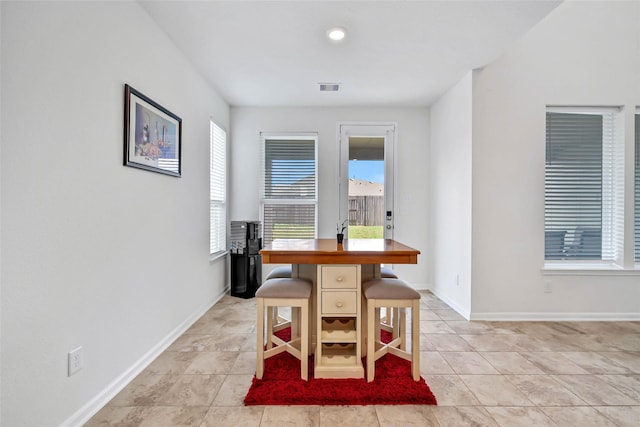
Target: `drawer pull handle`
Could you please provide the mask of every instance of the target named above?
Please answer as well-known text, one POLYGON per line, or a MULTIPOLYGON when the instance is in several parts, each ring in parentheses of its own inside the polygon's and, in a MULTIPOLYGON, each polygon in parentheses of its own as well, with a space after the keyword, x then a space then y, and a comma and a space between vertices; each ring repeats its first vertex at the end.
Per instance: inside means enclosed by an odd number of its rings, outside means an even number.
POLYGON ((336 302, 336 307, 341 308, 343 307, 343 303, 341 302, 336 302))
POLYGON ((343 277, 341 276, 337 276, 336 279, 337 282, 341 282, 343 281, 343 277))

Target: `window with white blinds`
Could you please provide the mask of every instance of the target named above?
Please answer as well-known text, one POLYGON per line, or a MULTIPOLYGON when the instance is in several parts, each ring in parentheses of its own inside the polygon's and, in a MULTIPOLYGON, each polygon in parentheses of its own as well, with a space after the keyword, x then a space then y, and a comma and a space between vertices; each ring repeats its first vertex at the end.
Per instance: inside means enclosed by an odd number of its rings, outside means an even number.
POLYGON ((210 254, 214 254, 226 250, 226 164, 227 138, 226 131, 211 121, 210 126, 210 254))
POLYGON ((635 239, 634 237, 635 256, 634 258, 636 262, 640 262, 640 112, 637 111, 635 115, 635 193, 635 204, 634 225, 635 223, 634 231, 635 239))
POLYGON ((317 139, 317 135, 275 136, 262 134, 262 156, 263 162, 261 206, 261 218, 263 229, 263 244, 268 245, 276 238, 315 238, 317 227, 317 139))
POLYGON ((623 264, 624 216, 624 142, 619 131, 618 109, 586 109, 548 108, 546 118, 545 201, 545 260, 605 261, 619 264, 623 264))

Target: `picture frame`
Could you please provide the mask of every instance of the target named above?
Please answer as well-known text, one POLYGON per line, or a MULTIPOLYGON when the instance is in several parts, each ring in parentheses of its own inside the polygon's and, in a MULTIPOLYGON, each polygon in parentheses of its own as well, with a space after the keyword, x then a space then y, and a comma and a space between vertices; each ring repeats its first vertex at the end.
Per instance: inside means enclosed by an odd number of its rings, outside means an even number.
POLYGON ((177 177, 181 177, 182 169, 181 159, 182 137, 182 119, 129 85, 125 83, 124 128, 124 165, 132 167, 177 177))

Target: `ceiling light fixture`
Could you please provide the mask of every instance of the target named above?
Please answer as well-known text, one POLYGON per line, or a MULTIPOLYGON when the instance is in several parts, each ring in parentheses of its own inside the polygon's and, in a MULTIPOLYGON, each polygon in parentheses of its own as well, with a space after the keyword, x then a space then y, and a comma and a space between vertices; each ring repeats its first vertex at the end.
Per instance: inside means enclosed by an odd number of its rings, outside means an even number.
POLYGON ((333 27, 329 29, 328 29, 326 33, 328 38, 333 42, 339 42, 343 41, 346 36, 346 29, 342 27, 333 27))
POLYGON ((340 87, 340 83, 318 83, 319 85, 320 91, 339 91, 340 87))

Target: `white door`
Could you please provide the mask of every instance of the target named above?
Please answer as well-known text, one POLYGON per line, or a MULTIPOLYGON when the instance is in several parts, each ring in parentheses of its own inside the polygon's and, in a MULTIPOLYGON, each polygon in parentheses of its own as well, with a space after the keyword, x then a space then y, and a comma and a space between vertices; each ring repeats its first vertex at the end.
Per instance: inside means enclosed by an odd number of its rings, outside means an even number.
POLYGON ((392 239, 394 226, 394 145, 396 134, 396 125, 391 123, 340 124, 339 187, 340 201, 339 205, 341 222, 348 218, 349 227, 347 238, 381 238, 392 239))

